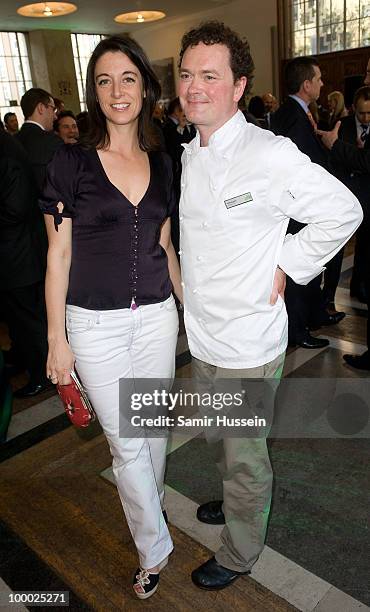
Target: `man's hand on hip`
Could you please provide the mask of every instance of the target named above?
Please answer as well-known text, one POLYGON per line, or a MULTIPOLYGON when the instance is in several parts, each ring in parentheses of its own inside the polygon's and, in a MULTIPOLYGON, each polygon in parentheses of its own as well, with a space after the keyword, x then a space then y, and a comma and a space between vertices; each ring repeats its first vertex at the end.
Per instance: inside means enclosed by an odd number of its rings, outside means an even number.
POLYGON ((279 294, 284 301, 284 293, 286 285, 286 274, 281 268, 277 267, 274 278, 272 290, 270 297, 270 304, 275 305, 277 301, 279 294))

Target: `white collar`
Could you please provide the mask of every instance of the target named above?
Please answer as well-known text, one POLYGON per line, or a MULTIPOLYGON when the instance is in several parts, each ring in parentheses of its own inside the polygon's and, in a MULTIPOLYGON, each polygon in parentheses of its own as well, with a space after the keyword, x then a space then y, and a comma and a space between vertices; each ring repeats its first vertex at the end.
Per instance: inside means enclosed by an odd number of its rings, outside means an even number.
POLYGON ((46 131, 44 127, 39 123, 35 121, 31 120, 25 120, 24 123, 28 123, 37 125, 39 127, 44 131, 46 131))
MULTIPOLYGON (((358 118, 356 114, 355 113, 355 118, 356 126, 358 131, 362 131, 362 127, 361 126, 366 124, 362 124, 358 118)), ((369 132, 369 126, 368 124, 367 129, 369 132)))
POLYGON ((293 98, 302 108, 306 113, 310 112, 309 109, 308 104, 299 96, 295 94, 290 94, 289 97, 293 98))
MULTIPOLYGON (((209 137, 208 146, 209 150, 222 157, 229 159, 233 156, 233 152, 230 146, 238 135, 239 133, 239 128, 247 124, 246 120, 243 114, 239 109, 235 114, 209 137)), ((192 154, 197 152, 200 148, 200 135, 198 129, 196 136, 189 144, 183 142, 183 146, 187 154, 192 154)))

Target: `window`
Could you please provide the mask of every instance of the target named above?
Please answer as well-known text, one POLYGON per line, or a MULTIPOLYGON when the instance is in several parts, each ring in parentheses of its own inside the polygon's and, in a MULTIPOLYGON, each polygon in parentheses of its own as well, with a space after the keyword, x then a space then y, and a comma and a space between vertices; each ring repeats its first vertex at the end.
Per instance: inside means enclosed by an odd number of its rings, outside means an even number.
POLYGON ((311 55, 367 46, 370 44, 370 0, 290 0, 291 28, 292 56, 311 55))
POLYGON ((93 51, 99 42, 107 36, 96 34, 71 34, 72 45, 79 96, 81 111, 86 110, 85 97, 85 91, 86 73, 88 62, 93 51))
POLYGON ((25 34, 17 32, 0 32, 0 112, 2 119, 7 112, 12 112, 16 113, 19 123, 23 122, 23 114, 20 108, 20 100, 25 91, 32 87, 32 82, 27 49, 25 34))

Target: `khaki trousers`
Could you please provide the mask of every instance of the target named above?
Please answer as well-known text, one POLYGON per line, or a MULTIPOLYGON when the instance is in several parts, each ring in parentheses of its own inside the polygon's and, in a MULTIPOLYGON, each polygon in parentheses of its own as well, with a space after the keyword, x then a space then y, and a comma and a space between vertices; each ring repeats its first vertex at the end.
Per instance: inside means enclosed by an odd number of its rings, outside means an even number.
MULTIPOLYGON (((267 447, 266 438, 230 438, 223 438, 216 462, 223 481, 223 510, 225 517, 225 526, 221 535, 222 545, 215 555, 217 561, 223 566, 238 572, 249 571, 257 560, 264 546, 270 507, 273 475, 267 447)), ((193 358, 192 371, 194 377, 212 385, 217 379, 236 378, 265 378, 274 380, 273 388, 277 390, 276 379, 280 379, 283 369, 285 352, 271 362, 255 368, 243 369, 227 369, 214 366, 193 358)))

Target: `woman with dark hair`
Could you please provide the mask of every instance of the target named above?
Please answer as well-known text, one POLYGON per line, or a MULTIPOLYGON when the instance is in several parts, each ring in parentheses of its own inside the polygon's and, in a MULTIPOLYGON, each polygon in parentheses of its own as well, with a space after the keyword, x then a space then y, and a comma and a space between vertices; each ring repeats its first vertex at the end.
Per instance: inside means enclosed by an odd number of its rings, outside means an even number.
POLYGON ((160 86, 141 47, 131 38, 115 36, 100 42, 92 54, 88 67, 86 87, 90 129, 82 144, 64 145, 50 164, 41 206, 44 211, 49 239, 48 265, 46 279, 49 353, 46 372, 53 383, 68 384, 74 364, 91 400, 110 447, 116 483, 127 521, 138 551, 140 566, 134 576, 134 590, 139 598, 147 598, 157 590, 160 571, 166 564, 173 546, 163 513, 166 438, 125 437, 120 429, 119 408, 125 408, 119 401, 119 380, 133 378, 172 379, 175 371, 175 352, 178 330, 178 315, 172 292, 182 301, 179 266, 170 238, 170 218, 174 205, 171 162, 166 154, 155 151, 155 137, 151 127, 151 116, 160 92, 160 86), (65 337, 65 323, 68 333, 69 344, 65 337))

